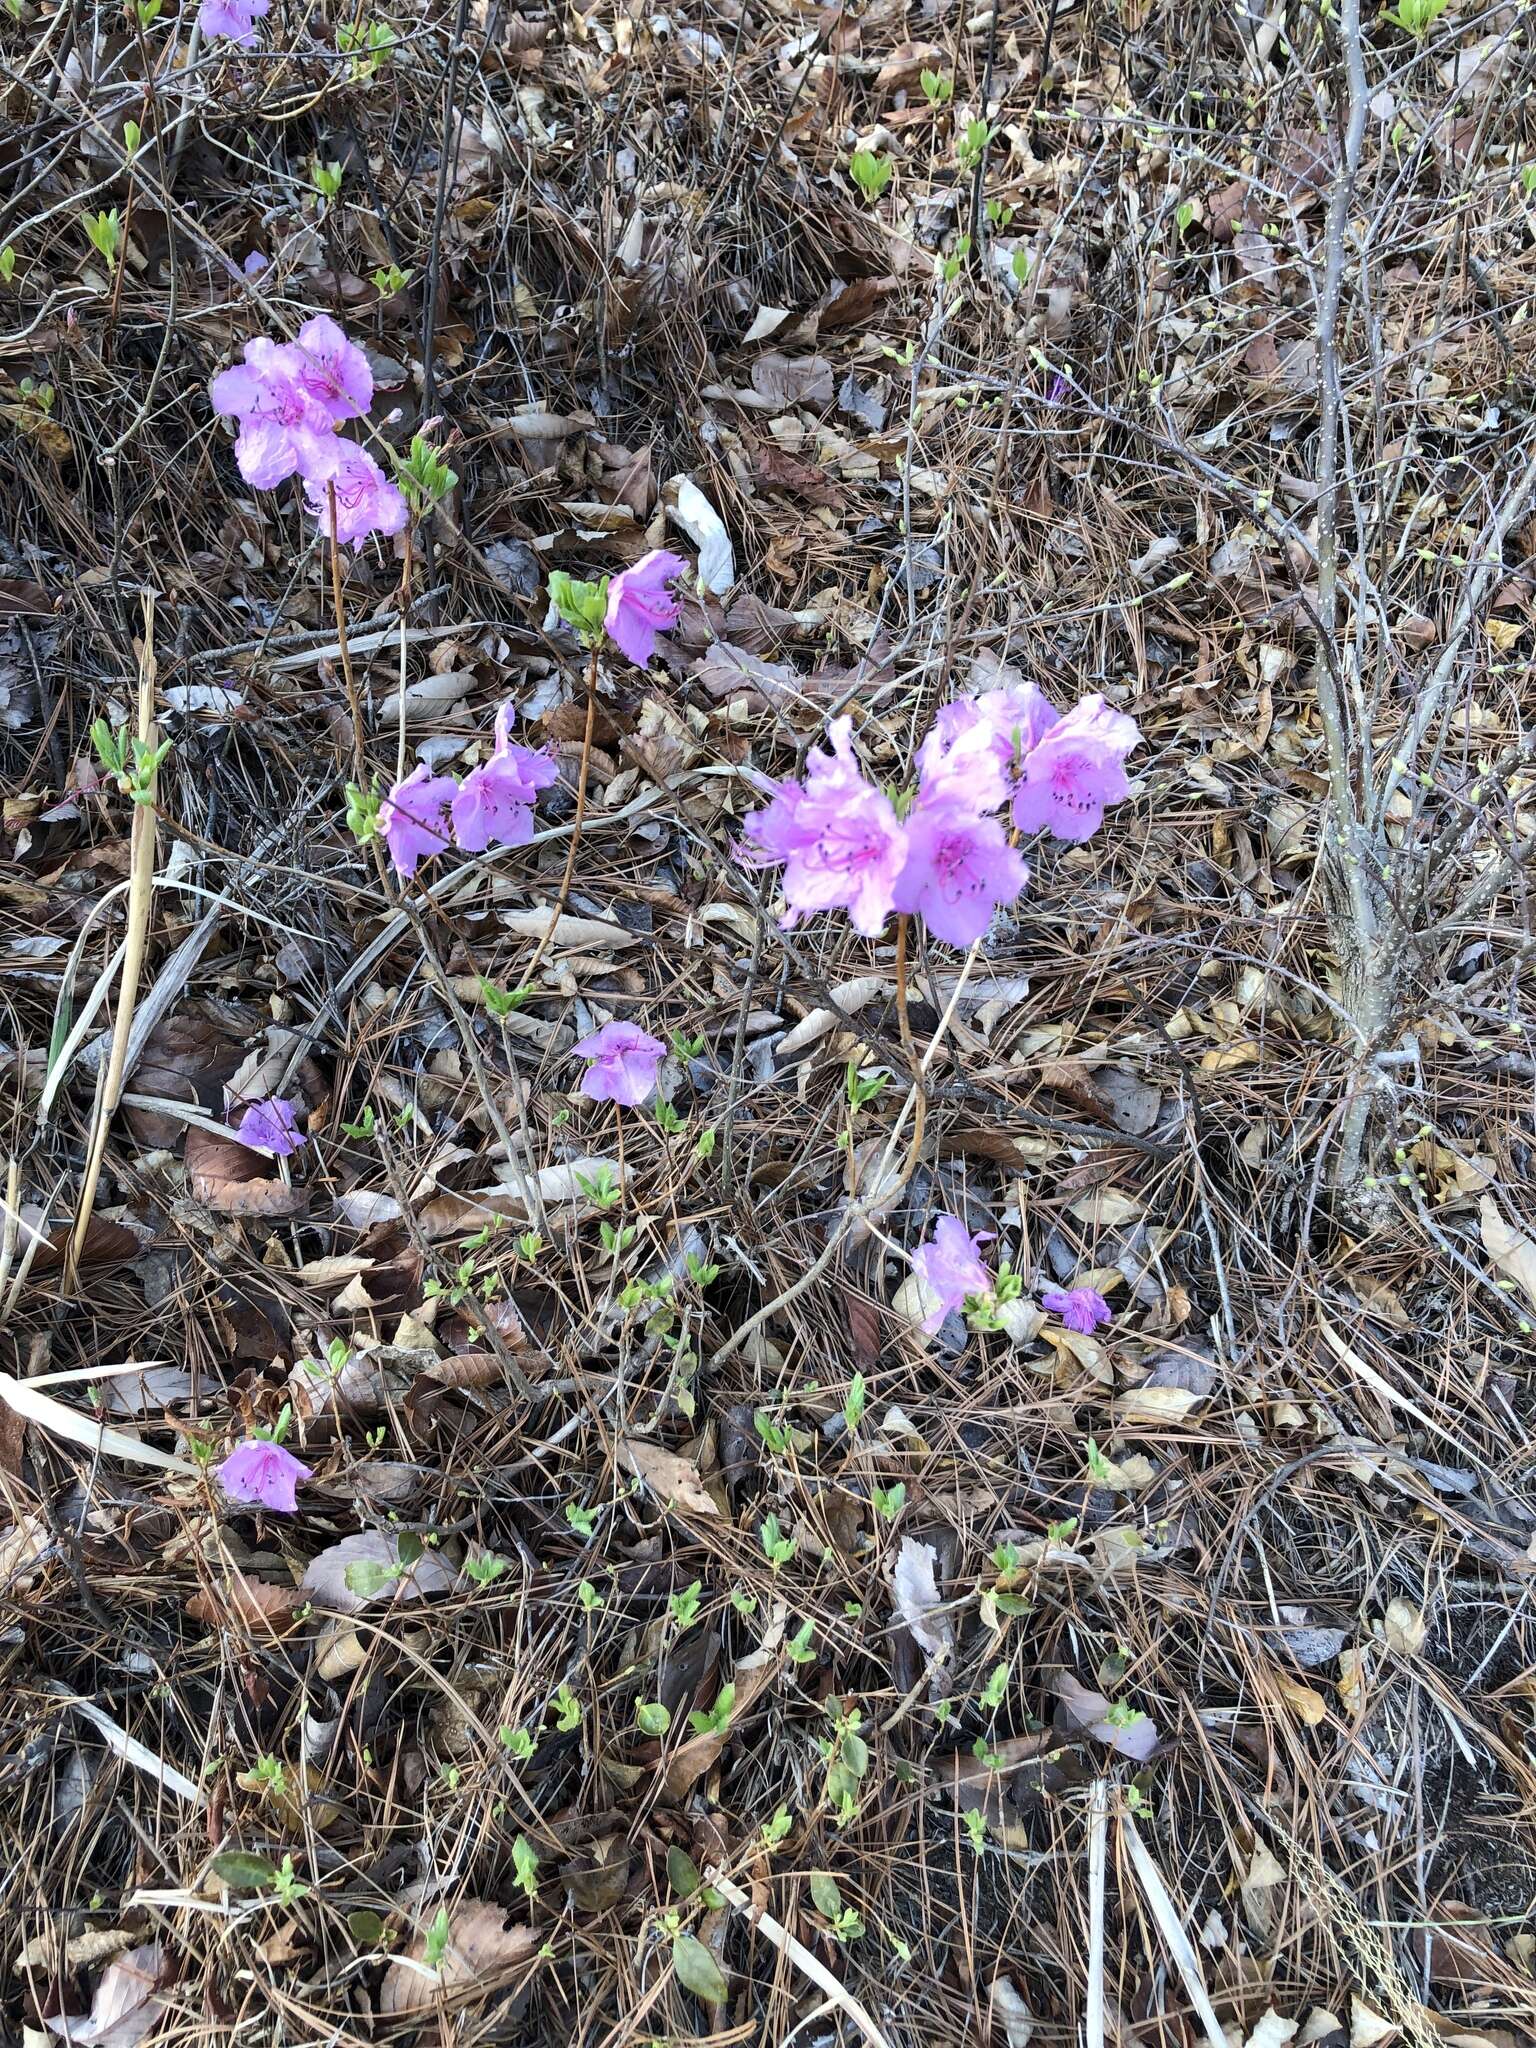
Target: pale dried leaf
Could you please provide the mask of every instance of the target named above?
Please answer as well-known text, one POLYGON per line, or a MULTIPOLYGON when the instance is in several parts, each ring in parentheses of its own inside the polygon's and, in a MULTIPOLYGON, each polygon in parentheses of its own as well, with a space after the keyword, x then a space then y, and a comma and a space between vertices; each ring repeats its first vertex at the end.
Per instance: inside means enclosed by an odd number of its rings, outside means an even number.
POLYGON ((472 1900, 448 1904, 449 1934, 447 1946, 434 1969, 425 1965, 427 1928, 416 1937, 406 1954, 390 1964, 379 1990, 380 2015, 394 2016, 431 2011, 445 1994, 470 1987, 483 1992, 489 1980, 531 1959, 540 1944, 531 1927, 511 1920, 509 1909, 472 1900))
POLYGON ((89 2018, 52 2017, 45 2022, 51 2031, 78 2048, 137 2048, 157 2026, 164 2004, 158 1993, 166 1966, 165 1950, 159 1943, 148 1943, 121 1953, 107 1966, 98 1985, 89 2018))
POLYGON ((620 1460, 641 1479, 661 1505, 713 1517, 720 1515, 719 1508, 705 1487, 697 1467, 692 1460, 667 1451, 658 1445, 642 1439, 621 1439, 617 1447, 620 1460))
POLYGON ((672 478, 663 489, 663 498, 672 517, 698 549, 697 577, 700 589, 708 594, 723 595, 732 588, 736 580, 734 550, 728 533, 718 513, 705 495, 689 477, 680 474, 672 478))
POLYGON ((1035 2020, 1026 2003, 1010 1978, 1000 1976, 992 1982, 990 1997, 991 2035, 1006 2048, 1028 2048, 1035 2031, 1035 2020))
POLYGON ((319 1604, 336 1613, 353 1614, 377 1600, 400 1604, 418 1601, 434 1593, 452 1590, 456 1575, 435 1549, 423 1549, 422 1556, 374 1593, 360 1594, 347 1585, 346 1574, 350 1566, 393 1568, 399 1563, 396 1538, 372 1530, 347 1537, 317 1555, 307 1568, 301 1586, 319 1604))
POLYGON ((1272 2006, 1264 2014, 1245 2040, 1242 2048, 1286 2048, 1298 2031, 1299 2021, 1282 2018, 1272 2006))
POLYGON ((1481 1232, 1485 1248, 1499 1271, 1519 1287, 1531 1305, 1536 1306, 1536 1244, 1509 1224, 1492 1196, 1484 1195, 1480 1204, 1481 1232))
POLYGON ((1124 1726, 1107 1718, 1111 1711, 1111 1703, 1106 1696, 1081 1684, 1070 1672, 1057 1674, 1053 1687, 1059 1700, 1058 1721, 1066 1730, 1086 1733, 1115 1752, 1139 1763, 1147 1761, 1156 1749, 1161 1735, 1157 1725, 1142 1712, 1124 1726))
POLYGON ((896 1614, 922 1649, 931 1655, 941 1654, 953 1639, 947 1620, 933 1612, 941 1606, 941 1595, 936 1583, 937 1552, 934 1547, 909 1536, 903 1539, 894 1568, 893 1591, 896 1614))

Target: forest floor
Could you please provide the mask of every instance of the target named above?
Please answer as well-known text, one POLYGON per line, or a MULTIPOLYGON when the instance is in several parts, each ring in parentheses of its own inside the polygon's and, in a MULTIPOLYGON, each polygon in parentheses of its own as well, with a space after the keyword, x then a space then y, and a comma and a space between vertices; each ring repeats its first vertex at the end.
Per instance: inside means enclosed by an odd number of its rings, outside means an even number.
POLYGON ((1536 136, 1524 9, 1029 1, 1008 9, 695 0, 679 13, 440 0, 343 13, 276 0, 243 51, 164 6, 8 0, 0 24, 0 1178, 0 2037, 33 2045, 828 2042, 1514 2048, 1536 2037, 1535 1187, 1528 905, 1536 136), (899 784, 938 705, 1011 674, 1107 698, 1141 725, 1134 791, 1089 844, 1034 846, 1030 891, 975 952, 915 948, 904 1037, 894 947, 824 915, 781 931, 772 881, 736 858, 754 774, 789 775, 843 707, 876 774, 899 784), (401 450, 422 430, 456 478, 407 538, 330 558, 296 488, 243 484, 207 386, 247 343, 327 312, 371 351, 374 430, 401 450), (349 829, 347 788, 472 758, 504 700, 561 764, 531 845, 392 876, 349 829), (1377 821, 1397 1011, 1361 1037, 1329 866, 1330 676, 1356 717, 1351 775, 1409 758, 1377 821), (1091 1339, 1025 1315, 1013 1334, 915 1326, 904 1254, 946 1210, 991 1233, 1027 1286, 1094 1284, 1115 1314, 1091 1339), (548 574, 613 572, 663 544, 708 570, 647 672, 604 660, 589 733, 584 664, 547 619, 548 574), (588 1102, 570 1046, 612 1016, 668 1041, 659 1112, 588 1102), (280 1415, 312 1477, 289 1516, 227 1500, 209 1465, 280 1415), (230 1104, 278 1093, 298 1101, 307 1143, 279 1166, 234 1140, 230 1104), (131 801, 91 740, 96 720, 169 746, 131 801), (913 1173, 890 1175, 922 1097, 913 1173))

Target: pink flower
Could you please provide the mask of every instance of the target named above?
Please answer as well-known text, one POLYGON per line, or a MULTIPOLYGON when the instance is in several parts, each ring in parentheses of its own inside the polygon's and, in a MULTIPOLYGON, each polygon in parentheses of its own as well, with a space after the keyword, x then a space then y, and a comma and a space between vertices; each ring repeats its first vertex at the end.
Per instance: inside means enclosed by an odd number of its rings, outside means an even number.
POLYGON ((256 276, 268 266, 270 260, 265 253, 254 249, 245 256, 242 266, 243 273, 248 277, 256 276))
POLYGON ((668 592, 667 584, 687 568, 686 560, 664 549, 649 552, 635 566, 610 578, 604 624, 610 637, 633 662, 644 668, 652 657, 658 633, 671 626, 679 615, 680 603, 668 592))
POLYGON ((438 854, 449 842, 449 814, 459 788, 454 778, 433 776, 424 763, 396 783, 380 805, 379 828, 398 874, 412 877, 421 858, 438 854))
POLYGON ((307 474, 325 463, 334 428, 330 417, 300 385, 293 352, 261 336, 246 344, 243 362, 216 375, 210 386, 210 399, 216 411, 239 418, 240 432, 235 445, 236 462, 244 479, 256 488, 269 489, 297 472, 307 474))
POLYGON ((304 491, 320 523, 322 533, 342 544, 359 544, 374 534, 393 535, 403 530, 409 513, 402 493, 386 477, 372 456, 358 444, 336 437, 320 462, 304 472, 304 491), (331 534, 330 488, 334 487, 336 503, 336 532, 331 534))
POLYGON ((253 46, 257 39, 253 27, 253 20, 267 16, 271 0, 202 0, 198 16, 198 23, 205 37, 223 36, 244 47, 253 46))
POLYGON ((296 1484, 311 1477, 312 1470, 274 1441, 258 1438, 241 1443, 215 1470, 226 1493, 235 1500, 289 1513, 297 1511, 296 1484))
POLYGON ((573 1053, 591 1062, 580 1083, 580 1091, 590 1099, 636 1106, 643 1102, 654 1088, 658 1068, 667 1051, 665 1045, 633 1024, 616 1021, 607 1024, 572 1047, 573 1053))
POLYGON ((511 846, 526 844, 533 834, 533 810, 539 791, 553 784, 559 772, 551 756, 511 743, 499 745, 489 760, 467 773, 452 802, 452 828, 458 845, 466 852, 480 852, 493 843, 511 846))
POLYGON ((808 759, 804 787, 790 780, 774 785, 771 803, 744 819, 744 831, 753 844, 744 849, 744 858, 754 866, 784 863, 785 927, 791 929, 801 916, 820 910, 845 907, 856 930, 868 937, 877 937, 893 907, 895 886, 906 860, 906 836, 889 800, 865 780, 851 749, 851 719, 844 715, 829 726, 832 752, 813 751, 808 759))
POLYGON ((950 1214, 937 1219, 932 1239, 910 1255, 912 1265, 920 1280, 938 1298, 938 1305, 924 1320, 923 1329, 931 1334, 940 1327, 947 1314, 963 1308, 967 1298, 991 1294, 994 1278, 977 1253, 980 1243, 992 1241, 990 1232, 972 1237, 961 1220, 950 1214))
POLYGON ((997 906, 1014 901, 1028 881, 1028 864, 1009 846, 1005 829, 995 817, 979 817, 964 805, 949 783, 935 802, 921 796, 906 820, 907 860, 893 892, 895 909, 920 915, 936 937, 954 946, 968 946, 985 936, 997 906))
POLYGON ((1080 1287, 1067 1290, 1053 1288, 1042 1291, 1041 1304, 1046 1311, 1057 1315, 1068 1330, 1081 1334, 1090 1334, 1098 1327, 1112 1321, 1112 1312, 1105 1298, 1093 1288, 1080 1287))
POLYGON ((301 326, 293 351, 296 379, 301 389, 336 423, 365 415, 373 400, 373 377, 363 350, 350 341, 334 320, 318 314, 301 326))
POLYGON ((989 810, 1014 788, 1023 757, 1044 737, 1060 716, 1031 681, 1018 686, 955 700, 940 710, 917 758, 923 788, 929 788, 937 777, 964 781, 976 789, 972 809, 989 810), (976 754, 986 747, 994 758, 1002 785, 994 798, 986 771, 976 767, 976 754))
POLYGON ((1050 830, 1059 840, 1085 841, 1101 822, 1105 805, 1122 800, 1130 792, 1123 759, 1141 738, 1135 720, 1108 707, 1100 694, 1083 698, 1042 736, 1025 756, 1012 804, 1013 823, 1022 831, 1050 830))
POLYGON ((296 1106, 290 1099, 273 1097, 253 1102, 246 1108, 236 1129, 242 1143, 281 1157, 290 1156, 307 1142, 305 1134, 299 1129, 296 1106))

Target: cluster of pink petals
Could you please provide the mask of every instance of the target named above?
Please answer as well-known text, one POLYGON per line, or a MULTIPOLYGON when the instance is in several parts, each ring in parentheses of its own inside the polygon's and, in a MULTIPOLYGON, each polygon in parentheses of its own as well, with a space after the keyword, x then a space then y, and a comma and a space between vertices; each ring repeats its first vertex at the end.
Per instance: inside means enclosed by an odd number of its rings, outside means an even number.
POLYGON ((397 873, 412 877, 419 863, 454 843, 467 852, 482 852, 493 845, 518 846, 532 838, 534 809, 539 793, 557 780, 558 768, 549 754, 518 745, 509 738, 513 707, 508 703, 497 716, 495 745, 491 756, 460 780, 448 775, 435 775, 423 764, 395 784, 380 805, 379 828, 397 873))
POLYGON ((296 1485, 312 1476, 312 1470, 271 1439, 255 1438, 240 1444, 215 1470, 225 1492, 234 1500, 288 1513, 297 1511, 296 1485))
POLYGON ((266 1151, 278 1157, 290 1156, 308 1141, 298 1122, 298 1106, 288 1098, 273 1097, 251 1102, 244 1110, 236 1129, 240 1141, 247 1146, 266 1151))
POLYGON ((684 572, 688 563, 681 557, 667 550, 653 550, 631 568, 610 577, 604 623, 607 633, 625 655, 643 669, 650 661, 658 635, 669 628, 679 616, 680 604, 668 589, 669 583, 684 572))
POLYGON ((960 1219, 950 1214, 937 1219, 932 1239, 909 1256, 915 1273, 936 1298, 938 1304, 924 1320, 923 1329, 930 1334, 938 1330, 949 1313, 962 1309, 968 1299, 990 1295, 994 1276, 980 1257, 979 1246, 991 1240, 988 1233, 972 1235, 960 1219))
POLYGON ((373 400, 373 377, 364 353, 329 316, 317 315, 304 324, 293 344, 258 337, 246 345, 243 362, 214 376, 209 395, 216 410, 239 421, 235 457, 242 476, 256 489, 270 489, 296 474, 323 532, 338 543, 357 544, 371 535, 401 532, 408 516, 405 499, 367 450, 337 433, 342 422, 365 416, 373 400))
POLYGON ((1140 736, 1136 723, 1094 694, 1061 715, 1031 683, 953 702, 940 712, 918 755, 919 786, 904 819, 865 777, 852 751, 850 719, 840 717, 828 728, 833 752, 812 751, 803 781, 768 784, 770 802, 744 820, 744 857, 751 866, 782 865, 786 929, 811 912, 842 907, 861 934, 877 937, 891 911, 920 915, 935 937, 965 947, 984 937, 997 907, 1013 902, 1027 884, 1029 868, 1012 847, 998 811, 1006 804, 1016 832, 1048 830, 1060 840, 1085 840, 1101 821, 1105 807, 1130 793, 1123 761, 1140 736))
POLYGON ((1049 1313, 1057 1315, 1067 1329, 1079 1334, 1091 1334, 1098 1327, 1112 1321, 1112 1311, 1104 1296, 1093 1288, 1076 1287, 1068 1290, 1051 1288, 1042 1292, 1041 1305, 1049 1313))
POLYGON ((269 14, 271 0, 202 0, 198 15, 198 25, 205 37, 224 37, 243 47, 251 47, 257 40, 253 23, 269 14))
POLYGON ((828 730, 832 752, 812 750, 802 785, 790 779, 772 786, 771 802, 743 822, 749 843, 744 856, 753 866, 784 865, 785 928, 792 928, 802 915, 842 907, 860 934, 877 937, 893 907, 894 890, 907 858, 906 836, 889 799, 866 781, 852 750, 850 717, 835 719, 828 730))
POLYGON ((610 1101, 632 1107, 643 1103, 655 1087, 657 1071, 667 1051, 664 1044, 635 1025, 621 1021, 612 1021, 573 1046, 573 1054, 590 1062, 580 1082, 580 1092, 595 1101, 610 1101))

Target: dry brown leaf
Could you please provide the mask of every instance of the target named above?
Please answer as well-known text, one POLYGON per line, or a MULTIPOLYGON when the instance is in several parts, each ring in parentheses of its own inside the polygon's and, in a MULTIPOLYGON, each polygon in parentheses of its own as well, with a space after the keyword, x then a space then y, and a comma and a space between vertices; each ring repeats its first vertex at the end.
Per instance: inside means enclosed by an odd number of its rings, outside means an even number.
POLYGON ((217 1627, 237 1624, 259 1634, 268 1631, 279 1632, 293 1625, 297 1610, 305 1601, 299 1588, 260 1581, 239 1570, 231 1569, 221 1587, 198 1592, 187 1601, 187 1611, 193 1618, 217 1627))
POLYGON ((709 1493, 694 1462, 642 1439, 621 1439, 618 1446, 619 1457, 644 1483, 663 1506, 714 1517, 720 1516, 721 1510, 709 1493))
POLYGON ((530 1926, 511 1921, 509 1909, 469 1899, 448 1905, 449 1933, 447 1946, 434 1969, 425 1964, 427 1931, 418 1935, 404 1956, 391 1962, 379 1990, 380 2015, 395 2016, 432 2011, 443 1996, 455 1990, 473 1988, 482 1995, 489 1987, 487 1981, 534 1957, 540 1943, 530 1926))
POLYGON ((307 1191, 268 1177, 269 1161, 236 1141, 192 1125, 187 1132, 185 1162, 193 1196, 220 1215, 257 1219, 279 1219, 299 1215, 308 1207, 307 1191))
POLYGON ((420 1376, 427 1381, 447 1387, 466 1388, 482 1388, 496 1384, 505 1376, 500 1359, 492 1352, 479 1351, 458 1354, 442 1359, 435 1359, 420 1376))

